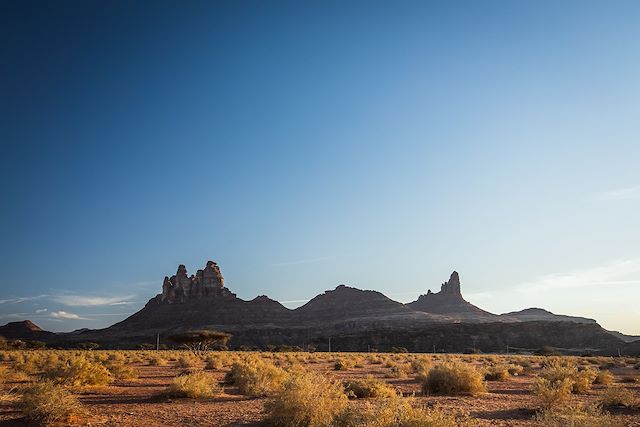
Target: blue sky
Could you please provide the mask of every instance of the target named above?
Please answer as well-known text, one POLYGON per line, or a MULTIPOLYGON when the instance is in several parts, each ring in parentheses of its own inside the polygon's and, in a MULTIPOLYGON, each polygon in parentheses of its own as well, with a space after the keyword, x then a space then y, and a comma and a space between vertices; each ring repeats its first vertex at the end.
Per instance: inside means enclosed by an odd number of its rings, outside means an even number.
POLYGON ((606 328, 640 334, 640 314, 634 302, 640 300, 640 120, 639 3, 631 1, 443 2, 176 2, 4 1, 0 6, 0 61, 2 178, 0 323, 28 318, 52 331, 106 326, 136 311, 161 289, 162 278, 184 263, 192 273, 209 259, 219 262, 228 286, 243 299, 265 294, 293 306, 341 283, 379 291, 406 303, 447 279, 453 268, 461 273, 463 292, 471 302, 498 313, 539 305, 555 312, 596 318, 606 328))

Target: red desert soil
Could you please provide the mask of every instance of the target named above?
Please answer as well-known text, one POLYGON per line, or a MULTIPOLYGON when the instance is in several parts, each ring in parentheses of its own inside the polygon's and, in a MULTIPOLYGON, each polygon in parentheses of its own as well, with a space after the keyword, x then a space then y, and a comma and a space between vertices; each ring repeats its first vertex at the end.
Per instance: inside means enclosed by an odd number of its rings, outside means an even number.
MULTIPOLYGON (((86 409, 87 415, 77 421, 76 425, 99 426, 157 427, 176 426, 244 426, 259 425, 264 418, 263 409, 265 398, 252 398, 241 395, 235 387, 226 384, 222 395, 214 399, 198 400, 166 397, 163 393, 176 375, 183 370, 170 361, 168 366, 148 366, 139 363, 130 365, 135 368, 137 376, 134 380, 116 381, 108 386, 87 388, 76 390, 79 399, 86 409)), ((323 361, 319 363, 310 363, 305 366, 337 379, 344 380, 372 375, 383 379, 394 386, 406 396, 415 395, 420 403, 466 414, 475 419, 479 426, 534 426, 541 425, 533 420, 536 403, 531 391, 535 374, 527 374, 504 381, 487 381, 488 392, 479 396, 420 396, 420 383, 412 378, 385 378, 390 369, 382 365, 369 364, 343 371, 334 371, 333 362, 323 361)), ((0 406, 0 425, 25 425, 25 421, 16 407, 15 400, 9 399, 0 406)), ((620 409, 610 411, 627 426, 640 426, 640 411, 620 409)), ((595 386, 589 394, 577 396, 581 401, 596 403, 604 391, 604 386, 595 386)), ((614 371, 617 380, 628 374, 634 374, 632 369, 621 368, 614 371)), ((218 371, 212 371, 222 383, 228 368, 218 371)), ((640 384, 623 384, 636 393, 640 393, 640 384)), ((6 386, 19 388, 22 383, 16 382, 6 386)))

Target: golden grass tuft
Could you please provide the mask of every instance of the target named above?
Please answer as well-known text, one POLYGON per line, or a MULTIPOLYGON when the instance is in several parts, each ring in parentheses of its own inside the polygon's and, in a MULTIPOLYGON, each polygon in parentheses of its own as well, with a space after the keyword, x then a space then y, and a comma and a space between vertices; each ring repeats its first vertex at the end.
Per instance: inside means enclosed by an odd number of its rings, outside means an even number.
POLYGON ((616 407, 635 408, 640 406, 640 404, 631 390, 620 387, 614 387, 606 390, 606 391, 602 397, 601 402, 602 405, 608 407, 616 407))
POLYGON ((439 409, 428 409, 416 405, 414 398, 403 398, 396 395, 392 397, 367 402, 366 406, 351 406, 336 419, 334 425, 338 427, 459 427, 467 425, 466 420, 457 418, 451 414, 439 409))
POLYGON ((358 398, 386 398, 396 396, 398 393, 395 388, 384 381, 368 375, 366 378, 355 379, 345 382, 345 389, 350 397, 352 396, 358 398))
POLYGON ((284 370, 274 365, 272 362, 257 358, 251 358, 245 361, 237 362, 232 365, 231 370, 227 373, 226 380, 231 383, 238 386, 240 392, 247 395, 259 397, 272 395, 281 390, 287 374, 284 370))
POLYGON ((44 425, 54 423, 68 422, 75 415, 81 413, 81 407, 76 397, 68 391, 62 386, 47 380, 37 383, 27 388, 19 402, 19 408, 28 420, 44 425))
POLYGON ((192 373, 176 377, 168 389, 168 394, 172 396, 193 398, 196 399, 211 398, 221 394, 223 389, 213 375, 202 371, 192 373))
POLYGON ((545 378, 537 378, 533 391, 539 401, 539 405, 542 410, 550 410, 561 407, 570 401, 573 385, 573 380, 569 378, 565 378, 553 381, 545 378))
POLYGON ((623 423, 602 410, 599 406, 585 405, 576 402, 572 404, 566 405, 549 410, 542 411, 536 415, 535 420, 541 425, 547 427, 622 427, 623 423))
POLYGON ((486 391, 483 376, 474 366, 463 363, 464 362, 453 361, 437 365, 431 369, 422 385, 422 390, 424 394, 438 394, 451 395, 466 394, 475 395, 486 391))
POLYGON ((313 372, 294 372, 288 376, 281 390, 269 401, 265 405, 268 422, 274 426, 283 427, 329 427, 337 424, 333 423, 348 405, 348 399, 341 384, 313 372))
POLYGON ((71 356, 53 366, 44 367, 44 377, 61 384, 72 386, 97 386, 109 384, 112 378, 108 369, 100 363, 92 361, 85 357, 81 356, 71 356))

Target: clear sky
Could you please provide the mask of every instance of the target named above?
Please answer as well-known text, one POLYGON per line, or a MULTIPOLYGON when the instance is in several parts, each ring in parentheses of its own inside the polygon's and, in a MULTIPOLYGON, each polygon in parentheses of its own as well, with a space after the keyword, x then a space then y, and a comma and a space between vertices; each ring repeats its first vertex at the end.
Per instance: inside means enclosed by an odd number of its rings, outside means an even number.
POLYGON ((454 268, 461 274, 463 295, 474 304, 497 314, 538 305, 558 313, 594 317, 606 328, 640 335, 640 41, 640 3, 636 1, 414 1, 199 1, 6 1, 0 2, 1 254, 0 323, 28 318, 45 328, 56 331, 109 325, 131 314, 161 290, 162 279, 184 263, 192 273, 210 259, 219 262, 229 288, 246 300, 263 293, 292 307, 341 283, 378 291, 405 303, 445 281, 454 268))

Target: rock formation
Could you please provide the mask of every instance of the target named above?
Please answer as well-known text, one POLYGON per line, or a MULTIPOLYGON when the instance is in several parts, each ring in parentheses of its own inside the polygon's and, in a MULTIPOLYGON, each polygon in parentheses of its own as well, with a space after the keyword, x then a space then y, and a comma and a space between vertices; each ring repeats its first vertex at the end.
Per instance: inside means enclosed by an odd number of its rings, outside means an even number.
POLYGON ((183 303, 188 299, 208 297, 225 296, 236 296, 224 287, 224 279, 217 264, 212 261, 208 261, 204 269, 197 271, 195 275, 188 276, 186 267, 182 264, 178 266, 178 270, 174 276, 164 278, 160 300, 169 303, 183 303))
MULTIPOLYGON (((248 301, 239 298, 225 287, 224 280, 217 264, 209 260, 205 268, 189 276, 184 265, 179 266, 174 276, 164 278, 161 293, 149 300, 143 308, 126 319, 102 330, 82 330, 64 334, 55 334, 41 330, 29 322, 9 324, 0 328, 0 335, 14 338, 32 337, 56 346, 67 347, 83 342, 98 342, 104 348, 131 348, 141 343, 154 343, 158 336, 163 344, 171 334, 200 329, 220 329, 233 335, 230 344, 233 348, 243 345, 263 348, 280 344, 304 346, 309 344, 326 351, 330 336, 333 350, 366 351, 370 346, 383 351, 400 346, 415 351, 433 351, 434 345, 440 351, 464 351, 477 339, 478 348, 484 351, 502 351, 507 344, 531 352, 543 344, 583 351, 616 348, 625 342, 593 323, 576 323, 575 318, 554 315, 540 310, 531 310, 500 316, 489 313, 467 302, 462 295, 459 274, 454 271, 437 293, 429 291, 412 303, 404 304, 391 300, 379 292, 359 289, 343 285, 315 297, 306 304, 293 310, 263 295, 248 301)), ((635 342, 627 350, 637 351, 635 342)))
POLYGON ((460 321, 499 321, 499 316, 493 314, 485 311, 471 304, 464 299, 461 293, 460 280, 458 273, 455 270, 450 276, 449 281, 442 283, 440 292, 434 293, 429 289, 426 295, 421 295, 416 301, 406 304, 411 309, 430 313, 446 315, 460 321))

